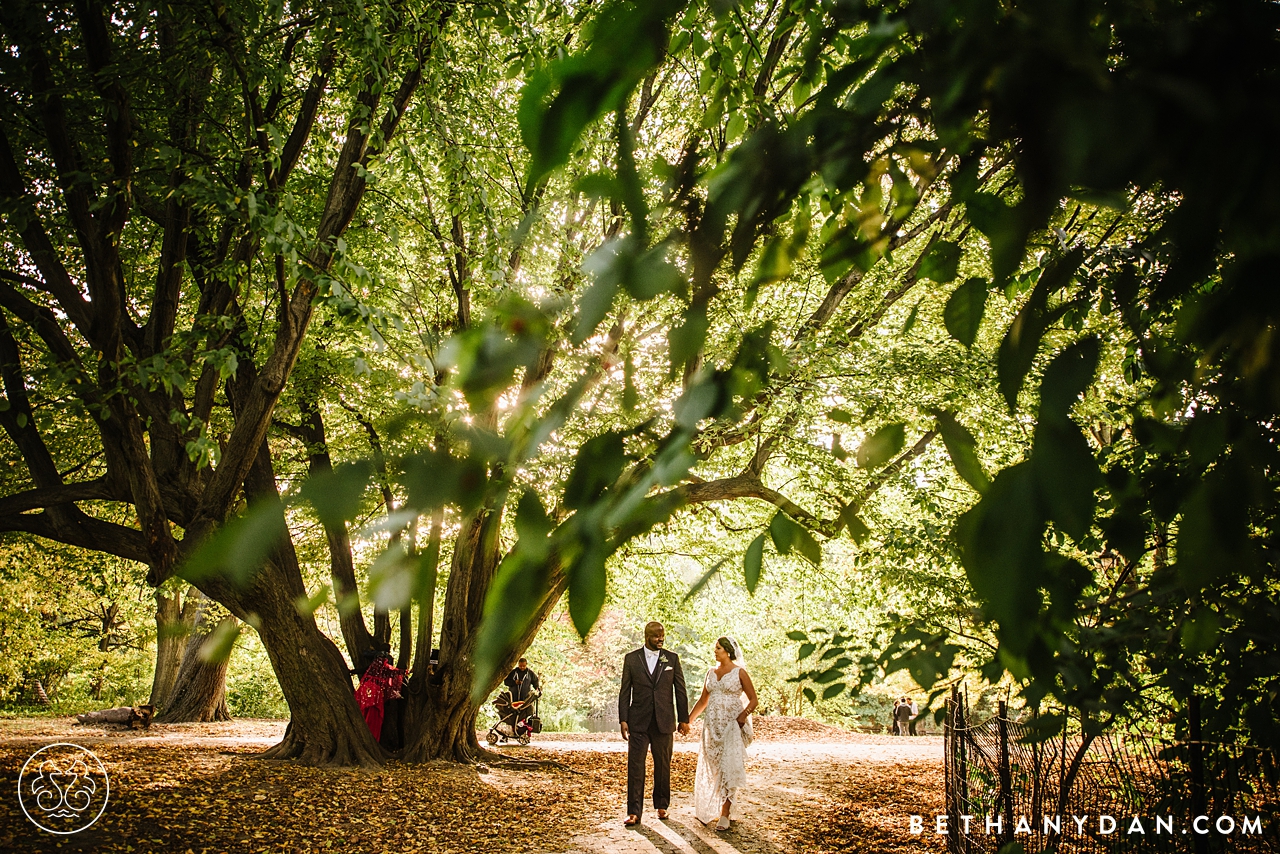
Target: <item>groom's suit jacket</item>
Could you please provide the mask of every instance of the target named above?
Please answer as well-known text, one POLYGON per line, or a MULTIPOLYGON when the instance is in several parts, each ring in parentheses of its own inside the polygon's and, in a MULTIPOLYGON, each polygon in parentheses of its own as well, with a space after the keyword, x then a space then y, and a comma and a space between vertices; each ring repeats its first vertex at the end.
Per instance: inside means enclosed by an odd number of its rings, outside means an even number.
POLYGON ((658 730, 663 733, 673 733, 679 723, 688 723, 688 699, 684 677, 678 655, 668 650, 662 650, 653 674, 649 674, 643 647, 626 655, 623 664, 621 688, 618 703, 619 722, 626 722, 632 730, 639 732, 647 731, 651 723, 656 722, 658 730))

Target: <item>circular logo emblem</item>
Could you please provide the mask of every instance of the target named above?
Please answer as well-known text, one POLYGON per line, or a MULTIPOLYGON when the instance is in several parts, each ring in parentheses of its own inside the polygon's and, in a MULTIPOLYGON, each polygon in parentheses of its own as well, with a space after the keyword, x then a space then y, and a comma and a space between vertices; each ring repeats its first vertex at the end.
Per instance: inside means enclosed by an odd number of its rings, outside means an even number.
POLYGON ((78 745, 67 743, 55 743, 42 748, 29 757, 18 776, 19 802, 26 817, 40 829, 53 834, 68 835, 85 830, 101 816, 106 807, 109 795, 109 780, 105 767, 94 753, 78 745))

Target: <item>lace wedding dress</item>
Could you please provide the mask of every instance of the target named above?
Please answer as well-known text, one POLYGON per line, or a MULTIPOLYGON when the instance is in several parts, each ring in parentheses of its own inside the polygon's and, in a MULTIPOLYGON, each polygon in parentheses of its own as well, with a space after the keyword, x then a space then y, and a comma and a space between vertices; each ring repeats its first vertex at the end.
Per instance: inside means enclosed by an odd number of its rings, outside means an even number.
POLYGON ((746 785, 745 750, 752 740, 753 732, 750 717, 744 727, 739 727, 737 719, 744 707, 740 668, 736 667, 721 678, 712 670, 708 672, 705 685, 708 692, 708 704, 702 717, 703 725, 695 778, 694 796, 696 817, 705 824, 719 819, 725 799, 731 800, 731 819, 739 819, 739 790, 746 785))

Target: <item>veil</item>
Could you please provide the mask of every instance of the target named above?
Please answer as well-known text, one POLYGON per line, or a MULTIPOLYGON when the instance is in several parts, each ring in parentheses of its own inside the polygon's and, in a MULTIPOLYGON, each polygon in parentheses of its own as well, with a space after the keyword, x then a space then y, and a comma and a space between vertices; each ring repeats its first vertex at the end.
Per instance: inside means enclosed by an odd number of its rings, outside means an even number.
POLYGON ((733 662, 735 665, 746 669, 746 661, 745 656, 739 643, 736 638, 730 635, 723 635, 729 641, 734 650, 734 657, 733 662))

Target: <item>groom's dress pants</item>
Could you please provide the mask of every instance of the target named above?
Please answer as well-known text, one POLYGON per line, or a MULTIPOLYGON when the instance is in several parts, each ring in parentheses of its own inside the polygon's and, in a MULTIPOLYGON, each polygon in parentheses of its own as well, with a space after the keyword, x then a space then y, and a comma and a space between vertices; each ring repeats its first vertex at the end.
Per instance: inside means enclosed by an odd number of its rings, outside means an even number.
POLYGON ((667 810, 670 805, 670 770, 673 747, 673 734, 660 732, 656 723, 652 721, 647 731, 629 730, 627 814, 641 817, 643 811, 646 776, 646 754, 652 752, 654 766, 653 802, 655 809, 667 810))

